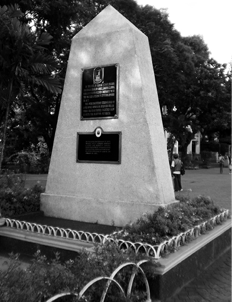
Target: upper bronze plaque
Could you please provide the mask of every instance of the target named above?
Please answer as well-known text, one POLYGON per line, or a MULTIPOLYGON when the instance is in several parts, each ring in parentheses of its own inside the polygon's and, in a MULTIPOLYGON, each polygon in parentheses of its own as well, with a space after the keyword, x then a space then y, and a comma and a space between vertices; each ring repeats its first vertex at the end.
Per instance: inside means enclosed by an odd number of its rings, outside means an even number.
POLYGON ((114 65, 104 66, 100 66, 93 68, 83 69, 82 80, 81 110, 81 120, 90 119, 107 119, 118 118, 118 65, 114 65))

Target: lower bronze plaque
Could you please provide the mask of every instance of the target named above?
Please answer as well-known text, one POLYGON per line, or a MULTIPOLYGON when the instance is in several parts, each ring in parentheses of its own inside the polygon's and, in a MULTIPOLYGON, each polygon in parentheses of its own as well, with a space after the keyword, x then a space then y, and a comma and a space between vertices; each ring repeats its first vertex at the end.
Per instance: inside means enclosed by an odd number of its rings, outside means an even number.
POLYGON ((121 132, 105 132, 99 127, 92 133, 77 133, 77 162, 96 163, 106 163, 121 164, 121 132))

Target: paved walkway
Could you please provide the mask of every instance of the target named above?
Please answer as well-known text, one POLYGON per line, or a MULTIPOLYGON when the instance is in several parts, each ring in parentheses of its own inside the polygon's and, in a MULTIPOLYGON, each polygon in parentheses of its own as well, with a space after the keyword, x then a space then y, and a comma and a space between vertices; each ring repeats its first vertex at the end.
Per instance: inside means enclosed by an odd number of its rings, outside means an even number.
POLYGON ((229 173, 227 168, 224 168, 223 174, 219 174, 219 168, 209 168, 211 169, 187 170, 186 169, 186 173, 182 178, 182 184, 184 191, 177 194, 189 195, 190 197, 194 197, 200 195, 210 196, 214 200, 215 204, 223 208, 230 209, 231 211, 231 175, 229 173))
MULTIPOLYGON (((9 255, 5 253, 1 252, 0 255, 0 271, 4 271, 8 269, 10 262, 11 261, 9 255)), ((27 269, 29 267, 30 263, 31 262, 27 259, 21 256, 20 257, 20 267, 23 269, 27 269)))
MULTIPOLYGON (((231 250, 224 257, 215 263, 205 271, 196 279, 187 286, 186 286, 176 295, 164 302, 232 302, 231 293, 231 250)), ((190 197, 194 197, 200 195, 210 196, 218 206, 231 210, 231 176, 229 173, 228 168, 224 168, 223 174, 219 174, 219 167, 215 167, 217 168, 193 170, 186 170, 186 174, 182 178, 182 184, 184 191, 176 194, 190 195, 190 197)))
MULTIPOLYGON (((219 206, 227 209, 231 209, 231 176, 229 172, 228 168, 224 168, 223 174, 219 174, 219 167, 213 167, 209 169, 186 170, 186 174, 182 177, 182 184, 184 191, 176 194, 186 195, 192 197, 200 195, 210 196, 215 202, 219 206)), ((25 174, 25 183, 26 187, 30 187, 38 183, 44 187, 46 186, 47 176, 46 174, 38 174, 40 175, 32 174, 25 174)))
POLYGON ((165 301, 168 302, 202 302, 206 301, 213 302, 232 302, 231 293, 231 251, 228 251, 220 260, 215 263, 208 269, 204 272, 196 279, 187 286, 183 288, 180 292, 173 297, 165 301))

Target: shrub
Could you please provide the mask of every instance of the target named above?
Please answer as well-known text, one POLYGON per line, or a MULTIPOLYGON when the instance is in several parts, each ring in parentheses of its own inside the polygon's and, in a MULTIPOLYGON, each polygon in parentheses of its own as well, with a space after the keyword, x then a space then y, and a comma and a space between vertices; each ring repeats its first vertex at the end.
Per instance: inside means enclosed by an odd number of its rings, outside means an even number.
POLYGON ((159 244, 168 239, 197 225, 222 212, 222 211, 219 207, 214 205, 213 201, 209 197, 199 196, 191 200, 185 196, 179 196, 179 203, 172 204, 165 207, 158 208, 158 210, 151 214, 144 214, 142 218, 139 219, 134 223, 127 225, 120 231, 113 233, 113 236, 118 239, 128 240, 134 242, 145 242, 154 245, 159 244))
MULTIPOLYGON (((36 301, 40 302, 45 301, 54 295, 61 292, 68 292, 77 293, 90 281, 95 277, 104 276, 110 276, 113 271, 121 264, 127 262, 136 262, 141 259, 149 258, 143 255, 137 255, 131 250, 121 250, 114 244, 107 241, 104 245, 100 244, 96 245, 93 254, 83 250, 76 259, 61 263, 58 254, 53 260, 49 261, 43 256, 39 252, 35 255, 35 259, 26 271, 21 269, 20 263, 17 258, 13 259, 9 268, 5 271, 0 271, 0 292, 1 302, 18 302, 25 301, 29 302, 36 301)), ((172 204, 166 207, 161 207, 152 214, 145 214, 134 223, 128 225, 118 232, 113 233, 114 238, 120 238, 134 242, 142 242, 149 243, 153 245, 159 244, 168 239, 197 225, 222 212, 209 197, 199 196, 191 200, 185 196, 178 196, 179 203, 172 204)), ((7 175, 0 183, 0 207, 4 216, 10 216, 39 210, 40 200, 40 195, 43 191, 40 185, 36 185, 31 189, 25 189, 23 179, 16 175, 7 175)), ((120 296, 118 289, 113 286, 109 289, 107 301, 111 302, 116 301, 128 302, 145 301, 143 290, 143 283, 139 278, 133 290, 133 294, 128 300, 120 296)), ((100 299, 102 292, 103 284, 98 284, 89 290, 84 299, 78 301, 92 302, 100 299)), ((127 268, 124 273, 117 274, 117 280, 125 288, 128 283, 131 271, 127 268)), ((77 301, 76 298, 70 297, 59 301, 77 301)))
MULTIPOLYGON (((31 265, 25 271, 20 267, 20 263, 17 256, 13 258, 9 267, 5 272, 0 271, 0 292, 1 302, 18 302, 25 301, 29 302, 40 301, 45 301, 56 294, 63 292, 73 292, 77 293, 90 281, 95 277, 104 276, 110 276, 113 271, 121 264, 130 261, 136 262, 144 258, 129 250, 125 251, 120 250, 115 244, 109 242, 104 245, 97 245, 92 253, 83 250, 76 259, 61 263, 57 253, 54 259, 50 261, 38 251, 31 265)), ((112 286, 109 290, 107 297, 107 301, 111 302, 116 301, 128 302, 137 301, 145 301, 143 292, 141 291, 142 287, 142 282, 138 279, 131 298, 126 300, 119 296, 119 291, 112 286)), ((85 296, 85 299, 80 300, 68 298, 66 301, 83 301, 88 302, 99 301, 102 293, 102 289, 98 282, 97 288, 91 288, 85 296)), ((122 284, 127 283, 128 271, 123 274, 119 274, 116 279, 122 284)))
POLYGON ((28 213, 39 211, 40 207, 40 195, 44 190, 38 183, 33 187, 29 189, 24 187, 24 181, 22 176, 15 174, 9 174, 7 175, 2 175, 0 181, 0 208, 3 216, 8 217, 28 213))
POLYGON ((33 148, 33 150, 27 151, 23 151, 13 154, 9 157, 3 162, 3 167, 6 169, 20 173, 47 173, 48 171, 50 160, 49 153, 47 149, 48 148, 33 148))

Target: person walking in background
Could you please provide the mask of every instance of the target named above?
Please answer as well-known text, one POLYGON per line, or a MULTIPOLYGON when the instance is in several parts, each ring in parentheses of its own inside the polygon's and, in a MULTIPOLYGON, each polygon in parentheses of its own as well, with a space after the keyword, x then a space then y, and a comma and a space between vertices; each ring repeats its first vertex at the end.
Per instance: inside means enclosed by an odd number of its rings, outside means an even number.
POLYGON ((218 159, 220 170, 220 174, 224 173, 223 172, 224 161, 224 157, 220 154, 219 153, 219 158, 218 159))
POLYGON ((228 164, 229 170, 229 174, 232 174, 232 168, 231 155, 229 155, 228 158, 228 164))
POLYGON ((179 158, 178 154, 174 154, 173 156, 173 160, 171 164, 172 175, 173 177, 174 187, 174 192, 183 191, 181 183, 181 167, 183 164, 181 160, 179 158))

